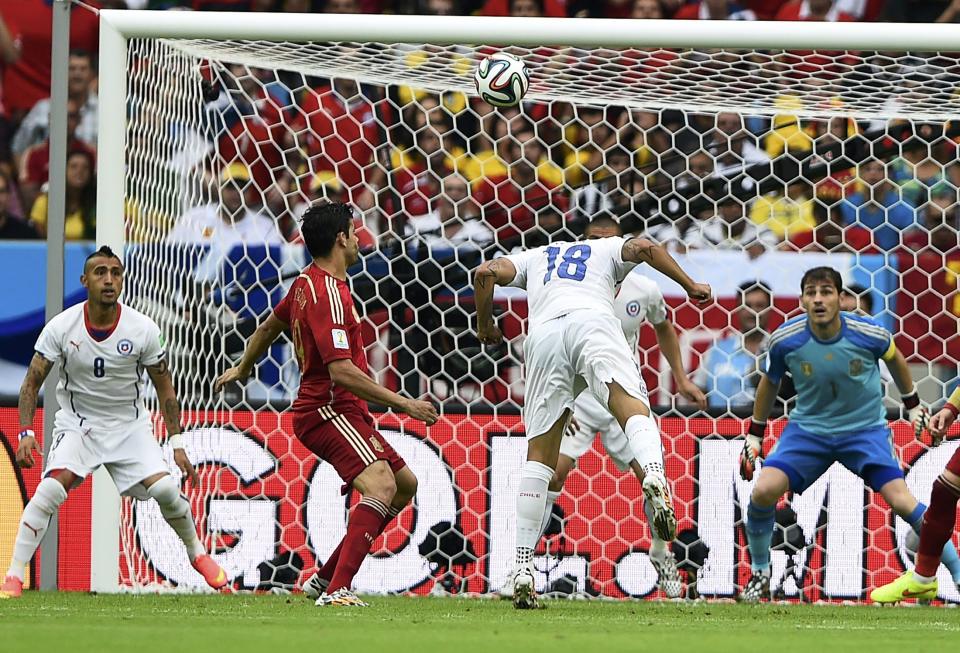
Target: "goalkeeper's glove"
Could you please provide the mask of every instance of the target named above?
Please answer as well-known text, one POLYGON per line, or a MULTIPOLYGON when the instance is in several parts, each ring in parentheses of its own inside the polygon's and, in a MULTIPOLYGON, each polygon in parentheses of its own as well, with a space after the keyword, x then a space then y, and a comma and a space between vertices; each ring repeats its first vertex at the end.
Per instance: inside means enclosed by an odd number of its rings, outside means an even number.
MULTIPOLYGON (((917 439, 922 439, 923 432, 927 429, 930 416, 928 409, 922 405, 916 391, 901 397, 904 409, 906 410, 907 418, 913 428, 914 434, 917 439)), ((932 442, 932 446, 938 446, 941 442, 943 438, 934 438, 932 442)))
POLYGON ((751 423, 744 444, 739 460, 741 477, 745 480, 749 481, 753 479, 757 461, 762 458, 762 444, 767 422, 761 422, 751 419, 751 423))

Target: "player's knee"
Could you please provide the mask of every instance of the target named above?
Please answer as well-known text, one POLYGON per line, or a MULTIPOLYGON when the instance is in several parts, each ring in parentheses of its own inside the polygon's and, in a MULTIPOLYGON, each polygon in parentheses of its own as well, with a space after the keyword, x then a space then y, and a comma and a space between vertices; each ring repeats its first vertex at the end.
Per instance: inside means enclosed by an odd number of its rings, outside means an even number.
POLYGON ((165 517, 169 517, 175 511, 181 511, 185 502, 181 496, 177 484, 170 475, 165 475, 156 481, 147 488, 147 494, 156 501, 165 517))
POLYGON ((565 482, 570 470, 568 466, 560 464, 554 472, 548 486, 549 491, 554 492, 558 492, 562 491, 565 482))
POLYGON ((380 500, 388 505, 392 503, 397 493, 397 481, 391 469, 385 464, 376 464, 370 467, 365 473, 364 486, 361 491, 364 496, 369 496, 380 500))
POLYGON ((67 499, 67 491, 59 481, 53 478, 47 477, 42 480, 30 502, 32 504, 46 514, 52 514, 56 512, 61 504, 67 499))
POLYGON ((396 486, 396 490, 394 502, 395 506, 400 500, 405 505, 415 496, 418 488, 418 479, 406 466, 394 475, 396 486))
POLYGON ((756 505, 765 507, 775 505, 784 492, 779 483, 769 476, 765 476, 761 473, 753 489, 751 496, 751 501, 756 505))

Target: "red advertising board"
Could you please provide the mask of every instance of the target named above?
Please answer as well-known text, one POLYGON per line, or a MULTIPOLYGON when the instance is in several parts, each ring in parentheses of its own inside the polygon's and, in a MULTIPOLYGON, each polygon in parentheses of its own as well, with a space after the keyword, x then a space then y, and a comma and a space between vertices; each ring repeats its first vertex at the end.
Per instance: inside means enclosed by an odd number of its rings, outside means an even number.
MULTIPOLYGON (((339 494, 339 482, 329 465, 320 464, 291 435, 291 416, 264 411, 206 414, 207 424, 192 427, 185 436, 190 457, 201 466, 201 488, 186 487, 207 542, 239 587, 255 587, 261 580, 257 566, 289 550, 301 554, 305 575, 340 541, 349 502, 339 494)), ((469 592, 496 590, 511 567, 514 541, 513 508, 525 444, 518 416, 446 415, 426 432, 419 423, 381 414, 380 427, 420 480, 416 509, 407 509, 377 544, 356 580, 361 591, 430 592, 438 574, 417 550, 432 526, 448 520, 466 537, 478 559, 463 570, 469 592)), ((802 545, 793 560, 797 570, 781 584, 786 595, 817 599, 863 599, 870 588, 891 578, 905 567, 899 545, 907 529, 858 478, 836 465, 805 494, 785 499, 795 513, 802 545)), ((651 541, 642 516, 640 484, 618 472, 597 443, 572 473, 559 504, 567 517, 562 534, 542 543, 538 563, 541 584, 571 573, 580 584, 612 597, 656 596, 654 573, 645 553, 651 541)), ((743 423, 740 419, 662 418, 668 475, 673 479, 681 530, 694 535, 710 550, 699 576, 699 590, 703 595, 732 596, 750 573, 741 520, 751 485, 739 479, 736 469, 743 423)), ((125 508, 121 583, 199 584, 181 547, 151 502, 125 508)), ((89 483, 73 493, 61 513, 60 586, 66 589, 86 589, 89 584, 89 483)), ((0 556, 8 556, 23 502, 38 484, 38 470, 16 470, 11 460, 17 423, 15 409, 0 409, 4 445, 0 489, 0 556)), ((928 497, 930 486, 956 445, 928 451, 913 439, 905 424, 895 424, 895 440, 903 459, 912 465, 906 480, 922 501, 928 497)), ((787 553, 773 552, 775 585, 789 568, 787 553)), ((941 583, 944 598, 960 600, 952 583, 941 583)))

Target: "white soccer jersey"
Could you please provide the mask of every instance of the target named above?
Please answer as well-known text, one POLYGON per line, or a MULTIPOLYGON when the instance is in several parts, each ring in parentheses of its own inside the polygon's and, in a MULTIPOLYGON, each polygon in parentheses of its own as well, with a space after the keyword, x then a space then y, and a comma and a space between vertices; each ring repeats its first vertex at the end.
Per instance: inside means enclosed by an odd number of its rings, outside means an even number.
POLYGON ((639 357, 639 329, 644 319, 655 325, 662 323, 666 318, 666 307, 664 298, 661 291, 654 281, 637 273, 626 275, 617 293, 614 304, 616 317, 620 320, 626 339, 632 351, 639 357))
POLYGON ((578 242, 560 242, 507 256, 516 268, 516 276, 509 285, 526 289, 529 314, 529 327, 531 331, 545 322, 580 308, 616 317, 614 306, 614 289, 636 265, 623 261, 621 254, 625 240, 619 236, 578 242))
POLYGON ((57 427, 73 426, 91 429, 93 435, 97 429, 109 430, 150 421, 144 406, 142 389, 144 368, 158 363, 165 357, 165 343, 159 328, 153 320, 128 306, 118 305, 118 322, 98 340, 91 331, 86 317, 86 302, 67 309, 55 317, 44 327, 35 347, 36 352, 51 362, 62 363, 56 398, 61 406, 56 416, 57 427))

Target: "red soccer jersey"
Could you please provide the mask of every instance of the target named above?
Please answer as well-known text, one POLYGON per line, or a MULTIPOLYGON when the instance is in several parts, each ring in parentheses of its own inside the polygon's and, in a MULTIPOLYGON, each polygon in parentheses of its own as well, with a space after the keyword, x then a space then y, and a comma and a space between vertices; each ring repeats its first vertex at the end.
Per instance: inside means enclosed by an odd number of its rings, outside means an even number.
POLYGON ((358 406, 364 414, 369 410, 366 402, 347 390, 332 383, 328 367, 331 362, 349 358, 364 374, 368 371, 361 331, 361 322, 353 302, 348 284, 311 264, 296 280, 284 298, 273 311, 276 317, 289 325, 301 376, 298 395, 292 407, 295 412, 305 412, 329 405, 338 413, 358 406))

